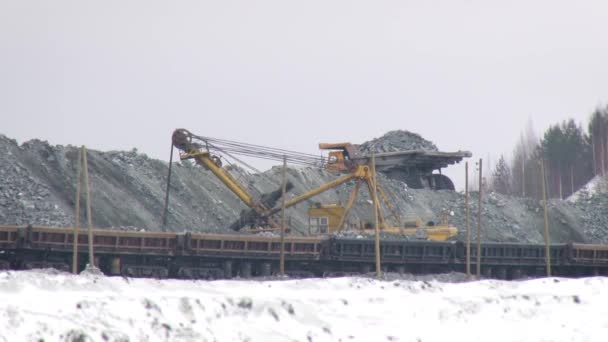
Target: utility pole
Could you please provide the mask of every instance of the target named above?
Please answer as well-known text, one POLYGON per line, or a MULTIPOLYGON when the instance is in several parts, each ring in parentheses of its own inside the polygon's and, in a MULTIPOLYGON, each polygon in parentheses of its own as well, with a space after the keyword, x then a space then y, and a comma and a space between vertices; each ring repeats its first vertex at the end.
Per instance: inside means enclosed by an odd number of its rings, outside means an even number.
POLYGON ((471 276, 470 253, 470 239, 469 214, 469 201, 468 178, 468 162, 465 162, 465 216, 466 242, 466 272, 467 276, 471 276))
POLYGON ((88 227, 88 234, 89 256, 89 264, 91 267, 95 267, 93 249, 93 244, 92 221, 91 209, 90 194, 90 190, 88 169, 87 156, 87 151, 84 145, 82 147, 82 159, 84 172, 85 192, 86 196, 88 227))
POLYGON ((88 265, 91 267, 95 267, 93 250, 93 243, 92 220, 90 197, 89 176, 86 149, 84 145, 79 150, 78 156, 77 173, 76 197, 75 210, 75 225, 73 235, 73 257, 72 272, 77 274, 78 268, 78 247, 80 218, 80 201, 81 183, 84 175, 84 182, 86 201, 86 214, 88 222, 88 244, 89 260, 88 265))
POLYGON ((375 154, 376 153, 372 152, 371 160, 371 164, 372 192, 374 213, 375 227, 375 256, 376 272, 376 276, 379 277, 382 275, 381 267, 380 254, 379 218, 378 220, 379 212, 379 206, 377 194, 377 183, 375 161, 375 154))
POLYGON ((560 169, 558 172, 558 176, 559 186, 558 188, 559 192, 559 197, 561 201, 563 198, 562 179, 562 175, 561 166, 560 169))
POLYGON ((78 269, 78 239, 80 220, 80 193, 81 177, 82 155, 82 150, 78 149, 77 171, 77 175, 76 179, 77 181, 76 188, 75 211, 75 224, 73 232, 73 251, 72 272, 77 275, 78 269))
POLYGON ((168 216, 169 196, 170 188, 170 183, 172 171, 172 163, 174 147, 173 146, 173 142, 171 142, 170 158, 168 168, 168 173, 166 190, 164 208, 163 212, 162 225, 162 232, 166 231, 167 222, 168 216))
POLYGON ((478 216, 477 239, 477 256, 476 271, 477 277, 481 277, 481 224, 482 202, 482 194, 483 190, 482 185, 482 160, 480 157, 479 162, 479 193, 478 212, 478 216))
POLYGON ((524 154, 522 156, 522 180, 521 178, 522 186, 522 197, 524 197, 526 196, 525 187, 526 180, 525 175, 525 164, 526 160, 525 155, 525 151, 524 154))
POLYGON ((573 169, 573 165, 571 165, 570 170, 570 177, 571 187, 571 191, 570 195, 572 195, 574 192, 574 178, 573 169))
POLYGON ((592 141, 592 146, 593 164, 593 176, 597 175, 597 164, 596 153, 595 142, 595 138, 593 135, 591 139, 592 141))
POLYGON ((547 209, 546 182, 544 165, 544 161, 542 159, 538 162, 540 163, 541 173, 542 181, 541 179, 543 200, 544 218, 544 232, 545 248, 546 270, 547 276, 550 277, 551 275, 551 259, 550 252, 549 231, 548 216, 547 209))
POLYGON ((282 204, 280 239, 280 272, 279 270, 281 276, 285 275, 285 256, 284 254, 285 250, 284 246, 285 230, 286 222, 285 215, 286 191, 287 175, 286 177, 287 161, 286 156, 283 156, 282 184, 282 204))

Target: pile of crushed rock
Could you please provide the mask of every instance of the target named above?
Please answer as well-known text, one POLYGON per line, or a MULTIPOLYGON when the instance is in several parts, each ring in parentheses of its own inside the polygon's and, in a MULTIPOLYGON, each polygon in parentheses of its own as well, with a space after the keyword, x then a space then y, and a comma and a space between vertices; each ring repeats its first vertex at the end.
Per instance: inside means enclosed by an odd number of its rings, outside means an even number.
MULTIPOLYGON (((77 150, 75 146, 53 146, 44 141, 34 140, 18 145, 16 141, 0 135, 0 224, 68 226, 73 225, 77 150)), ((89 151, 88 157, 92 196, 93 223, 98 227, 121 227, 128 229, 160 230, 168 168, 168 164, 132 150, 103 152, 89 151)), ((232 232, 229 228, 247 208, 216 177, 201 167, 179 161, 175 165, 171 183, 171 198, 167 229, 171 231, 193 231, 232 232)), ((483 195, 482 224, 482 239, 493 241, 542 243, 543 220, 542 203, 532 199, 511 197, 493 193, 483 195)), ((602 191, 573 202, 552 200, 549 205, 551 240, 555 242, 608 242, 608 196, 602 191)), ((439 221, 444 214, 449 216, 450 223, 460 228, 459 239, 466 238, 464 193, 449 191, 412 190, 402 181, 387 178, 380 174, 378 179, 403 219, 418 217, 425 221, 439 221)), ((354 187, 353 183, 347 183, 290 208, 286 212, 292 231, 297 234, 308 234, 308 209, 316 203, 345 203, 354 187)), ((367 148, 375 148, 378 152, 409 148, 420 149, 436 149, 435 145, 416 134, 403 131, 393 131, 382 137, 363 144, 367 148)), ((275 167, 262 173, 250 174, 239 168, 231 168, 231 173, 256 196, 280 189, 281 167, 275 167)), ((289 199, 335 179, 335 175, 313 168, 289 168, 287 174, 293 188, 288 194, 289 199)), ((372 215, 370 197, 363 187, 349 218, 350 222, 371 221, 372 215)), ((477 228, 477 193, 470 196, 470 230, 474 239, 477 228)))
POLYGON ((438 151, 438 149, 434 143, 425 139, 418 134, 403 130, 395 130, 387 133, 381 137, 373 139, 360 145, 359 147, 362 152, 370 153, 397 152, 397 151, 410 150, 438 151))

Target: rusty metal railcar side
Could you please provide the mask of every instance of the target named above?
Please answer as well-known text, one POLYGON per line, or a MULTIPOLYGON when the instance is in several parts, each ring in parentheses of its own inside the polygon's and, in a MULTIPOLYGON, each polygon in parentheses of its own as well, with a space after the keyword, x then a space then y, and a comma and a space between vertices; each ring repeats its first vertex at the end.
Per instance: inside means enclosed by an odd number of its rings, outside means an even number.
MULTIPOLYGON (((380 248, 380 254, 383 262, 388 263, 413 263, 426 264, 435 263, 446 264, 450 263, 454 256, 455 250, 455 242, 432 242, 416 240, 410 241, 382 241, 380 248)), ((342 238, 333 240, 331 248, 331 255, 335 260, 348 261, 367 261, 375 255, 374 239, 346 239, 342 238)))
POLYGON ((15 257, 17 249, 19 246, 19 227, 13 226, 6 226, 0 225, 0 270, 11 269, 14 262, 15 257))
MULTIPOLYGON (((532 244, 512 243, 484 242, 481 246, 481 272, 483 276, 501 279, 518 279, 528 276, 543 275, 545 263, 545 246, 532 244)), ((556 275, 566 275, 569 271, 565 266, 567 265, 568 249, 567 244, 552 244, 550 247, 550 252, 552 267, 556 275)), ((465 269, 465 248, 464 243, 458 243, 458 249, 454 263, 459 266, 455 269, 462 271, 465 269)), ((471 245, 471 253, 472 265, 476 265, 475 261, 477 257, 477 245, 471 245)))
MULTIPOLYGON (((208 279, 273 275, 278 268, 280 241, 278 237, 230 234, 139 232, 107 229, 94 229, 93 236, 96 263, 105 274, 143 277, 208 279)), ((310 276, 367 273, 373 268, 375 247, 373 239, 359 239, 339 237, 289 237, 285 239, 286 273, 295 276, 310 276)), ((72 261, 73 230, 68 228, 0 226, 0 269, 25 269, 51 267, 67 271, 72 261)), ((450 242, 383 240, 380 247, 384 271, 422 273, 430 273, 452 271, 464 271, 465 251, 463 242, 450 242)), ((513 279, 544 274, 545 250, 543 245, 485 242, 481 249, 482 272, 485 276, 503 279, 513 279)), ((584 276, 602 274, 608 275, 608 245, 578 244, 552 244, 550 251, 555 276, 584 276)), ((79 236, 79 263, 81 270, 87 259, 88 236, 83 230, 79 236)), ((476 256, 476 246, 472 246, 472 256, 476 256)))
MULTIPOLYGON (((280 238, 273 236, 226 234, 189 233, 184 236, 184 251, 181 256, 175 258, 177 269, 176 273, 178 277, 203 279, 214 278, 230 278, 237 276, 247 278, 253 276, 269 276, 278 271, 278 260, 280 252, 280 238)), ((287 274, 313 276, 323 257, 328 241, 327 237, 285 237, 285 251, 287 274)))
POLYGON ((578 265, 601 266, 608 266, 608 245, 594 244, 588 244, 570 243, 569 246, 569 258, 571 263, 578 265))
MULTIPOLYGON (((451 271, 456 249, 455 242, 442 242, 414 240, 409 241, 405 240, 383 240, 380 246, 380 255, 383 267, 385 271, 402 273, 406 272, 417 273, 435 273, 451 271)), ((371 272, 375 253, 374 239, 340 238, 331 239, 328 260, 323 263, 327 274, 343 274, 366 273, 371 272)))
MULTIPOLYGON (((245 257, 255 259, 260 259, 277 258, 280 252, 280 238, 273 236, 259 236, 228 234, 190 234, 187 251, 192 255, 215 257, 221 255, 227 257, 245 257)), ((320 260, 322 255, 323 247, 327 242, 328 237, 285 237, 285 253, 286 259, 305 260, 320 260)))
MULTIPOLYGON (((497 265, 520 266, 543 266, 545 262, 545 249, 544 245, 537 245, 513 243, 497 243, 487 242, 482 244, 481 249, 481 259, 482 265, 497 265)), ((567 256, 567 244, 551 244, 550 249, 552 263, 556 266, 564 265, 564 261, 567 256)), ((465 259, 464 254, 464 246, 461 246, 458 255, 458 263, 463 263, 465 259)), ((477 257, 477 246, 471 244, 471 258, 474 259, 477 257)))
POLYGON ((18 247, 19 229, 21 229, 17 226, 12 226, 0 225, 0 250, 13 250, 18 247))
MULTIPOLYGON (((177 235, 173 233, 145 232, 122 231, 107 229, 94 229, 93 236, 94 251, 99 253, 142 254, 167 255, 173 255, 176 249, 177 243, 177 235)), ((64 251, 71 252, 73 244, 73 230, 69 228, 35 227, 25 229, 30 229, 27 247, 33 249, 39 249, 55 251, 64 251)), ((85 252, 88 245, 88 237, 86 232, 81 231, 78 236, 78 245, 80 251, 85 252)))

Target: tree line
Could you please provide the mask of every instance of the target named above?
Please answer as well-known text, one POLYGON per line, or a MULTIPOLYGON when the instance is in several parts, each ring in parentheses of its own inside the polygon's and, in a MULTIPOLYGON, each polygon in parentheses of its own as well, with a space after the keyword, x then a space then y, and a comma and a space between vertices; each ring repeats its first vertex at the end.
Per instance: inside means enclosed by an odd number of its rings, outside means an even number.
POLYGON ((490 179, 487 183, 490 190, 510 195, 542 199, 541 187, 540 160, 544 161, 546 176, 547 193, 550 198, 565 198, 578 190, 596 175, 604 175, 608 170, 608 107, 596 109, 591 115, 586 129, 572 118, 551 126, 545 130, 541 139, 536 136, 530 120, 526 126, 513 150, 513 155, 510 163, 502 154, 492 172, 490 179))

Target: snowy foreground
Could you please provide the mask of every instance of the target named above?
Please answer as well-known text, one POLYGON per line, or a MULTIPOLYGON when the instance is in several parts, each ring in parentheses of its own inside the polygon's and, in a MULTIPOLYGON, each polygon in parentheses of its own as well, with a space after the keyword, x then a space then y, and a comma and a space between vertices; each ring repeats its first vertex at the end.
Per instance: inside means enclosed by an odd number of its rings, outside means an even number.
POLYGON ((608 341, 608 278, 566 279, 553 278, 514 282, 492 280, 458 283, 443 283, 435 281, 375 280, 368 278, 350 278, 268 281, 194 281, 129 279, 88 275, 77 276, 45 270, 0 272, 0 341, 90 341, 406 341, 608 341))

